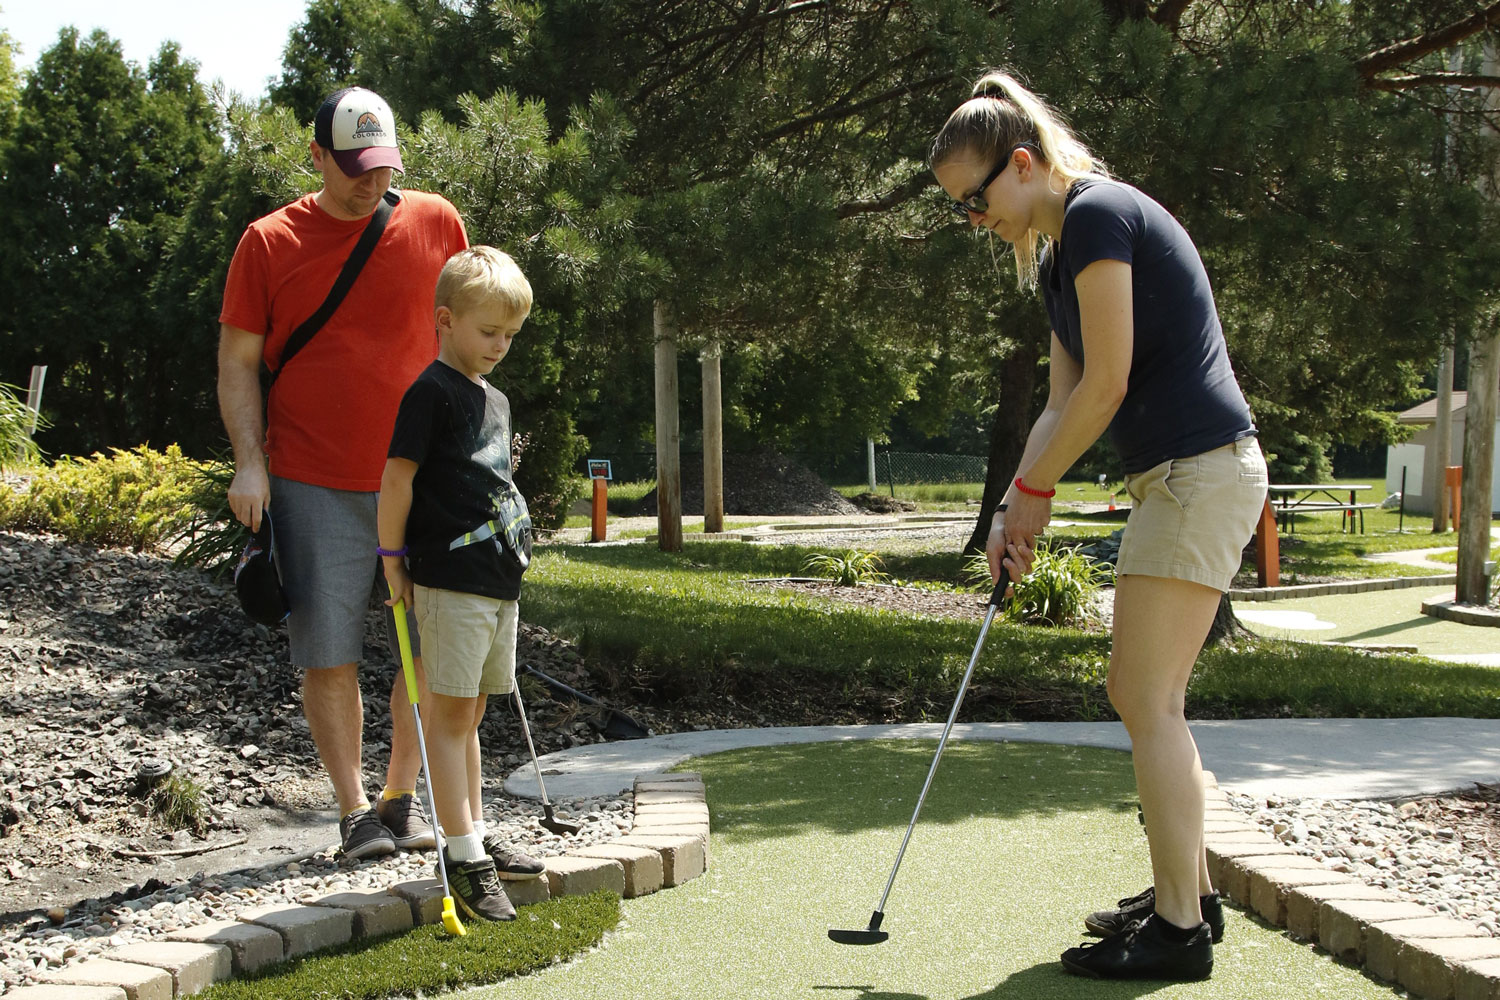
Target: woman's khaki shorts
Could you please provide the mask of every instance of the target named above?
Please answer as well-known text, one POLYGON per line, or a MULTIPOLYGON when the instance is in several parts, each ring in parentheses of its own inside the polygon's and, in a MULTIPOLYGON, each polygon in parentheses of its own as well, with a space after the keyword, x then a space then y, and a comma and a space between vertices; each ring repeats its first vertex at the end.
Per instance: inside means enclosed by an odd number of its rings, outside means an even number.
POLYGON ((1134 503, 1122 536, 1116 573, 1184 579, 1226 592, 1241 564, 1244 547, 1253 534, 1267 495, 1267 469, 1256 439, 1251 437, 1196 456, 1166 461, 1142 473, 1125 476, 1125 486, 1134 503))
POLYGON ((419 586, 414 587, 414 600, 418 627, 422 637, 423 663, 430 691, 458 698, 473 698, 481 694, 507 694, 514 688, 518 603, 465 593, 419 586))

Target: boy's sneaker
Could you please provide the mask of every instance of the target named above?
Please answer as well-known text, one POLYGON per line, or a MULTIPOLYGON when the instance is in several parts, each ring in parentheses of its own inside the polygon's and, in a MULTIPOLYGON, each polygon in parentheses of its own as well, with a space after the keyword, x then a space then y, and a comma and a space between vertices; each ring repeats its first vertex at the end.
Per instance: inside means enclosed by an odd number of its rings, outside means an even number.
POLYGON ((444 860, 450 887, 457 906, 470 918, 489 921, 508 921, 516 918, 516 910, 500 885, 494 862, 488 857, 473 861, 454 862, 444 849, 444 860))
POLYGON ((396 845, 391 833, 381 821, 373 808, 365 807, 340 820, 341 852, 344 857, 354 859, 393 853, 396 845))
MULTIPOLYGON (((1085 918, 1085 926, 1092 933, 1102 936, 1109 936, 1120 932, 1131 922, 1145 920, 1155 912, 1154 887, 1149 887, 1140 894, 1120 900, 1116 909, 1094 912, 1085 918)), ((1200 897, 1200 909, 1203 918, 1210 928, 1213 943, 1220 943, 1224 937, 1225 921, 1221 899, 1218 891, 1200 897)))
POLYGON ((408 794, 391 799, 381 799, 375 807, 378 817, 391 833, 395 846, 404 850, 427 849, 436 847, 435 834, 423 811, 422 805, 415 795, 408 794))
POLYGON ((497 833, 488 833, 483 839, 483 846, 495 865, 499 879, 518 881, 533 879, 542 875, 545 869, 541 861, 526 854, 502 840, 497 833))
POLYGON ((1211 932, 1206 922, 1200 924, 1186 941, 1173 940, 1163 928, 1161 918, 1154 916, 1144 921, 1132 921, 1120 932, 1095 943, 1067 950, 1060 958, 1067 972, 1092 978, 1111 979, 1145 979, 1178 982, 1206 979, 1211 975, 1213 966, 1211 932))

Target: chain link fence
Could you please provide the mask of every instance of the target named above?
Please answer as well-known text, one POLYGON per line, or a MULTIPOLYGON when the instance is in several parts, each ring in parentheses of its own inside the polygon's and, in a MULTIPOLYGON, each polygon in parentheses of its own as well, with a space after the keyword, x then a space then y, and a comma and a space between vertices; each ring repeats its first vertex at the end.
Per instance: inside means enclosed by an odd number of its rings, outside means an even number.
POLYGON ((978 456, 884 451, 875 455, 876 476, 878 483, 893 489, 898 485, 984 483, 986 476, 987 458, 978 456))
MULTIPOLYGON (((889 451, 878 451, 875 456, 875 471, 878 488, 890 489, 898 486, 983 483, 986 477, 987 459, 981 456, 889 451)), ((648 481, 655 478, 655 451, 647 452, 623 452, 594 456, 612 459, 613 479, 618 482, 648 481)), ((806 465, 830 483, 846 479, 863 480, 866 469, 862 456, 857 466, 850 462, 836 463, 850 468, 836 470, 829 457, 793 453, 789 457, 806 465)), ((680 453, 683 459, 698 457, 699 453, 685 450, 680 453)), ((580 473, 587 471, 580 462, 580 473)))

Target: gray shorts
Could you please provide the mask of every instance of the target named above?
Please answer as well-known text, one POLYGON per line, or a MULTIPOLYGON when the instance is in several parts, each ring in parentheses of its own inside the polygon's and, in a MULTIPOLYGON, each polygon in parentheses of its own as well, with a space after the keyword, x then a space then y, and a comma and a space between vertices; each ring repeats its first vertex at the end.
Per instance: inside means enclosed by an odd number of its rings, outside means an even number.
POLYGON ((1125 485, 1134 503, 1121 540, 1116 570, 1119 575, 1135 574, 1186 580, 1226 592, 1240 567, 1243 549, 1253 534, 1267 495, 1267 468, 1256 439, 1249 437, 1199 455, 1166 461, 1144 472, 1125 476, 1125 485))
MULTIPOLYGON (((382 604, 388 595, 377 554, 377 493, 331 489, 277 477, 271 477, 271 508, 274 514, 276 554, 291 610, 288 625, 292 664, 303 669, 329 668, 362 660, 365 620, 373 597, 384 609, 388 646, 394 659, 399 662, 392 612, 382 604)), ((413 655, 420 655, 420 643, 413 609, 406 609, 413 655)))

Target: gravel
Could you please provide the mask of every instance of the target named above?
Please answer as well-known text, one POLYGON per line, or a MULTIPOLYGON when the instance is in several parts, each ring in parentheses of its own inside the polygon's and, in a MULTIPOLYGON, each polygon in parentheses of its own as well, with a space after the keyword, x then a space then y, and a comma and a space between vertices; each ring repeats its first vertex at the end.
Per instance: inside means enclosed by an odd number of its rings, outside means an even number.
POLYGON ((1489 935, 1500 936, 1500 799, 1500 785, 1480 785, 1471 790, 1444 795, 1393 801, 1354 801, 1313 799, 1259 798, 1231 794, 1228 799, 1270 835, 1333 870, 1343 872, 1451 917, 1471 921, 1489 935))
MULTIPOLYGON (((133 891, 87 900, 70 909, 57 908, 8 927, 0 945, 0 980, 7 988, 34 982, 39 976, 62 965, 124 945, 156 939, 181 929, 233 918, 247 910, 265 905, 309 903, 332 893, 363 889, 383 889, 398 883, 436 877, 434 852, 405 852, 357 861, 339 860, 332 848, 279 865, 212 875, 202 871, 183 882, 162 884, 153 880, 133 891)), ((633 822, 633 799, 621 797, 566 800, 553 803, 558 817, 583 826, 579 833, 563 837, 541 829, 534 806, 508 801, 488 804, 485 817, 491 829, 540 858, 611 840, 628 832, 633 822)))
MULTIPOLYGON (((301 713, 300 676, 289 665, 284 631, 253 625, 242 615, 227 585, 155 554, 72 545, 55 536, 0 531, 0 987, 15 985, 71 958, 280 899, 300 899, 346 888, 431 877, 432 855, 404 855, 352 865, 333 861, 331 852, 289 848, 288 827, 309 847, 337 840, 332 796, 301 713), (202 810, 193 818, 169 822, 137 779, 138 771, 150 761, 162 761, 202 789, 202 810)), ((560 813, 586 818, 584 830, 566 842, 539 827, 537 804, 503 795, 503 777, 529 760, 518 726, 497 698, 481 729, 487 806, 496 829, 538 857, 615 836, 630 826, 632 803, 620 798, 557 803, 560 813)), ((391 731, 387 698, 395 668, 383 644, 378 607, 368 620, 363 689, 366 788, 374 795, 381 787, 391 731)), ((588 715, 527 677, 521 681, 539 754, 603 739, 588 715)), ((517 651, 520 659, 579 689, 591 688, 579 654, 564 640, 524 623, 517 651)), ((678 721, 634 706, 630 710, 660 732, 678 721)))

